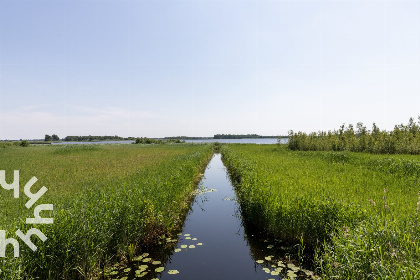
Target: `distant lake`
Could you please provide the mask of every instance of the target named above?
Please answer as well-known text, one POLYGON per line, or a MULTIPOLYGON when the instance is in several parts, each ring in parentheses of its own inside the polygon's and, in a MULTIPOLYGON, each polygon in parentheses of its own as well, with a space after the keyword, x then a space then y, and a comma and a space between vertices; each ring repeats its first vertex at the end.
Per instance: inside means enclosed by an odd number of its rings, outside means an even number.
MULTIPOLYGON (((190 140, 186 140, 186 142, 191 143, 206 143, 210 142, 210 143, 214 142, 227 143, 243 143, 264 144, 276 144, 277 142, 277 138, 248 138, 244 139, 210 139, 190 140)), ((282 138, 281 143, 287 143, 287 139, 283 139, 282 138)))
MULTIPOLYGON (((276 144, 277 142, 277 138, 254 138, 256 139, 251 138, 247 139, 209 139, 189 140, 185 140, 185 142, 190 143, 211 143, 215 142, 226 143, 242 143, 265 144, 276 144)), ((52 143, 52 145, 73 144, 130 144, 135 142, 131 140, 125 140, 123 141, 94 141, 90 142, 88 141, 74 142, 68 141, 70 142, 64 142, 52 143)), ((281 143, 287 143, 287 139, 282 138, 281 143)))

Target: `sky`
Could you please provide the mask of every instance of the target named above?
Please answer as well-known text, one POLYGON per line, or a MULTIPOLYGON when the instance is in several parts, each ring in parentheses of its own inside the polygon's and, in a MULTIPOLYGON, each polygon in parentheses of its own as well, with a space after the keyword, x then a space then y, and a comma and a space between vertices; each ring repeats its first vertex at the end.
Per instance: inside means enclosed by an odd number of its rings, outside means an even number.
POLYGON ((390 129, 420 115, 420 1, 316 0, 309 1, 259 0, 116 0, 112 1, 92 0, 0 0, 0 139, 41 139, 46 134, 56 134, 61 137, 72 135, 117 135, 125 137, 212 136, 219 133, 273 135, 287 135, 289 130, 306 132, 338 129, 340 125, 362 122, 370 129, 374 121, 381 129, 390 129))

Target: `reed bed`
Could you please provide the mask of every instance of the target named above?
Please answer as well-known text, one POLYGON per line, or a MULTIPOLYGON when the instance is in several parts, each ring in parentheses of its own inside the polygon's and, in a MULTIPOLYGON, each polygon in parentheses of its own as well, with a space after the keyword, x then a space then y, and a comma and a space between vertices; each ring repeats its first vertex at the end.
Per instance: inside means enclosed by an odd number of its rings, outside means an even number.
POLYGON ((292 243, 302 243, 313 262, 314 269, 323 279, 420 279, 420 232, 418 222, 420 203, 419 193, 420 189, 419 179, 420 161, 415 155, 381 155, 347 152, 291 151, 284 145, 241 145, 223 145, 222 150, 223 159, 237 190, 239 201, 246 221, 273 237, 292 243))
MULTIPOLYGON (((115 144, 113 145, 82 145, 11 147, 0 149, 0 170, 5 170, 8 182, 13 180, 13 170, 20 170, 21 191, 23 196, 23 186, 34 175, 39 181, 34 185, 32 193, 44 185, 49 189, 38 203, 51 203, 55 206, 51 214, 54 219, 54 224, 37 226, 48 238, 43 244, 35 236, 32 241, 39 247, 34 253, 22 243, 19 258, 13 258, 11 247, 7 251, 7 257, 0 259, 0 279, 90 279, 100 274, 107 267, 115 262, 127 260, 141 247, 155 243, 164 236, 169 237, 183 224, 182 217, 188 209, 188 201, 201 173, 213 154, 211 145, 174 144, 170 145, 133 145, 115 144)), ((0 189, 2 193, 0 222, 2 229, 7 231, 8 237, 16 238, 14 232, 18 228, 25 232, 30 228, 25 222, 25 218, 33 216, 33 210, 25 210, 24 199, 14 199, 11 191, 0 189)), ((47 211, 43 211, 42 216, 49 216, 47 211)))

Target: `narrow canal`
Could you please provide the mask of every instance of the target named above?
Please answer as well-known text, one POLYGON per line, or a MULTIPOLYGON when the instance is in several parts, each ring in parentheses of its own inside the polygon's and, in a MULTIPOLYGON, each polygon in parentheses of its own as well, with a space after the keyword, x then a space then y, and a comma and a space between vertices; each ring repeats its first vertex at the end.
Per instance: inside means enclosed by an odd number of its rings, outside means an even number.
POLYGON ((257 279, 266 280, 304 278, 312 278, 312 273, 296 266, 291 262, 288 253, 289 248, 285 248, 280 240, 265 240, 258 235, 245 229, 243 225, 239 205, 236 201, 235 191, 229 179, 227 171, 223 164, 220 154, 215 154, 210 162, 200 183, 190 211, 186 219, 182 233, 178 234, 178 239, 170 242, 176 242, 169 252, 152 252, 144 254, 138 258, 139 262, 130 272, 131 277, 118 279, 187 280, 208 280, 257 279))

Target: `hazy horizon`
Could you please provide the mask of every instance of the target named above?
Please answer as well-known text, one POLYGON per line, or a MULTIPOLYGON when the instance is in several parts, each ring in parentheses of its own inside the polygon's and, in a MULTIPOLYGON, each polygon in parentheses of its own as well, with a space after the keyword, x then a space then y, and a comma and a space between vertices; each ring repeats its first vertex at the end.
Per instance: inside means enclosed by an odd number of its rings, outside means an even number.
POLYGON ((420 116, 419 76, 420 6, 419 1, 340 1, 307 1, 185 0, 148 1, 46 0, 18 1, 0 0, 0 139, 42 139, 46 133, 64 137, 70 135, 117 135, 123 137, 211 136, 215 134, 233 134, 286 135, 289 130, 306 132, 338 129, 340 125, 362 122, 370 129, 375 122, 381 129, 391 130, 396 125, 420 116))

